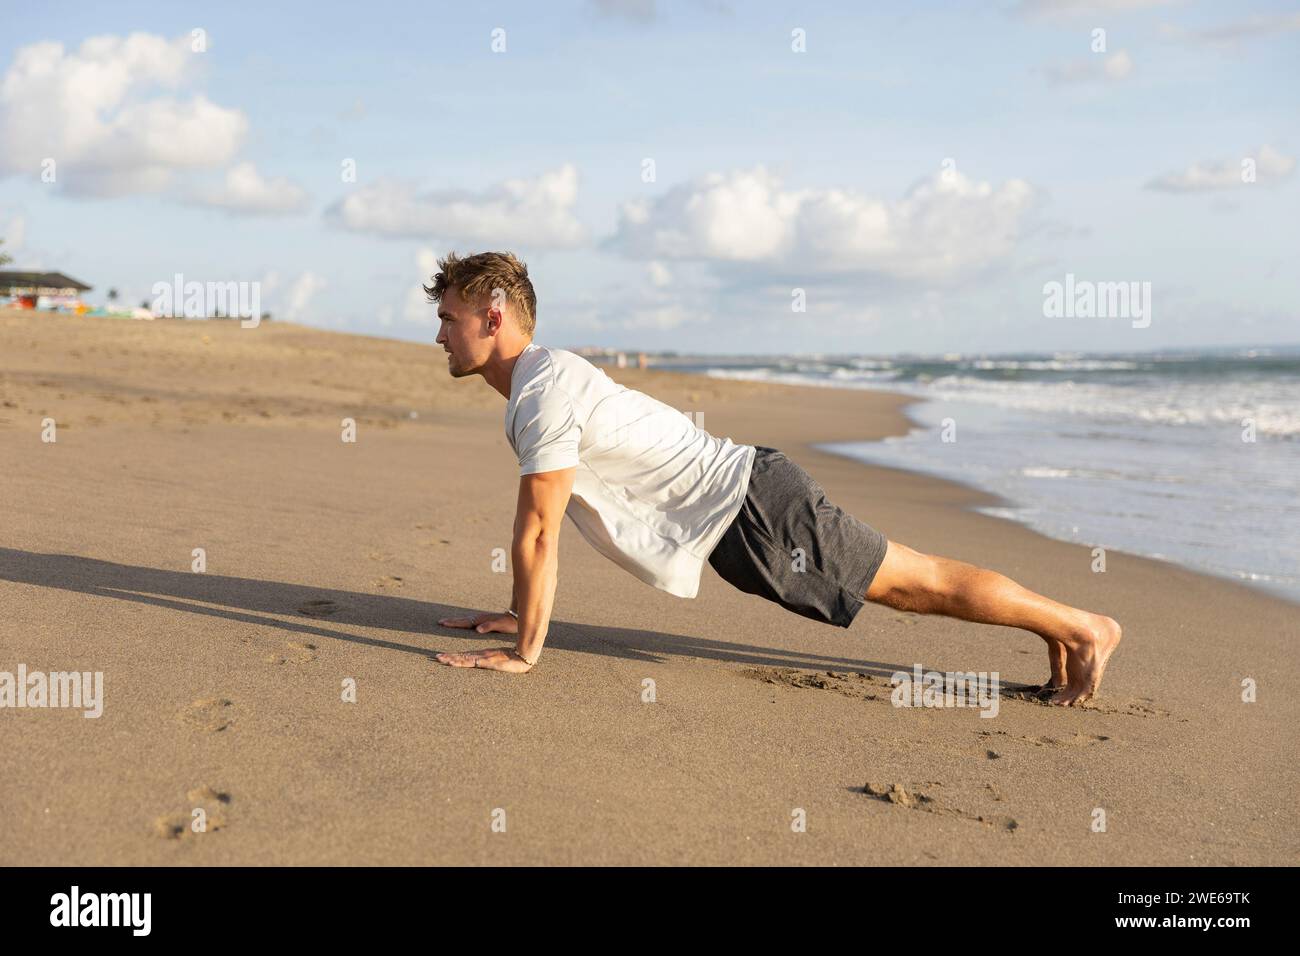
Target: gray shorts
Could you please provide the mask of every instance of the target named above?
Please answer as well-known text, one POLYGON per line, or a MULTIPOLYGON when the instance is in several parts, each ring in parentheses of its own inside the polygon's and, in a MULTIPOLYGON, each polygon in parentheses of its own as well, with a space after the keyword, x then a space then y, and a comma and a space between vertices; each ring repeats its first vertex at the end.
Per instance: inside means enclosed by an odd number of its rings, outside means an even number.
POLYGON ((802 616, 847 629, 864 603, 865 594, 885 557, 887 541, 884 535, 828 502, 824 491, 808 473, 776 449, 758 446, 743 507, 707 560, 722 578, 743 592, 760 595, 802 616))

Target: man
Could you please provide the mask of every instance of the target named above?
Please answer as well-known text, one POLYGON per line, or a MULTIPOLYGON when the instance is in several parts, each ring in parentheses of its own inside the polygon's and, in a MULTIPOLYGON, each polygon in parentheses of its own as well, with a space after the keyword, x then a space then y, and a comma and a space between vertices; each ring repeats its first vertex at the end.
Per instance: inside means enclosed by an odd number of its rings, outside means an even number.
POLYGON ((908 549, 831 504, 815 480, 778 450, 715 438, 671 407, 616 383, 579 355, 533 344, 537 300, 525 265, 509 253, 484 253, 461 259, 453 253, 442 261, 427 294, 439 304, 440 334, 452 377, 479 375, 507 399, 505 431, 521 467, 512 550, 514 585, 510 611, 439 621, 446 626, 517 635, 516 647, 438 654, 440 663, 523 673, 535 665, 547 634, 556 586, 560 525, 566 512, 595 549, 647 583, 680 597, 695 598, 705 560, 735 588, 767 598, 800 615, 847 628, 865 600, 908 611, 1027 629, 1047 643, 1051 675, 1042 692, 1054 704, 1078 704, 1095 695, 1109 658, 1121 639, 1121 627, 1112 619, 1061 604, 1029 591, 996 572, 908 549))

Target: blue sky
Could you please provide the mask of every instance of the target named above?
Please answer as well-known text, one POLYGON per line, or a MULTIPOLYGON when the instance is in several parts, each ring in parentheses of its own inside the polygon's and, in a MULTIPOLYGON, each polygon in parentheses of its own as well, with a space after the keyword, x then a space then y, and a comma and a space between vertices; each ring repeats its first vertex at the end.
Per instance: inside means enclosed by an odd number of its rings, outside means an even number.
POLYGON ((286 11, 269 4, 52 3, 8 10, 0 47, 0 231, 15 268, 59 269, 136 304, 179 271, 186 279, 260 282, 263 309, 320 327, 428 341, 436 330, 419 288, 442 253, 511 249, 528 262, 539 297, 538 342, 715 352, 823 352, 1105 350, 1300 342, 1300 175, 1300 4, 1058 0, 972 4, 836 4, 579 0, 554 4, 317 3, 286 11), (1096 282, 1151 282, 1152 323, 1044 316, 1042 287, 1067 275, 1096 282), (1255 162, 1256 181, 1241 182, 1242 159, 1255 162), (43 160, 55 159, 55 182, 42 182, 43 160), (793 289, 803 289, 806 311, 792 310, 793 289), (342 178, 345 161, 355 161, 355 183, 342 178))

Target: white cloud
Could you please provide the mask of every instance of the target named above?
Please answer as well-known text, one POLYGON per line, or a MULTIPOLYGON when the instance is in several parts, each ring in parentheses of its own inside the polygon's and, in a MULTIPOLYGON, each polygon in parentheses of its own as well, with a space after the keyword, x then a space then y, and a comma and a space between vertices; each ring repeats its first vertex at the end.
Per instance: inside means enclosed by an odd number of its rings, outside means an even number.
POLYGON ((511 179, 480 193, 453 191, 419 193, 412 184, 384 179, 360 189, 331 206, 326 217, 349 230, 394 238, 442 239, 459 242, 490 242, 496 245, 519 244, 535 248, 575 246, 583 241, 586 234, 572 212, 577 194, 578 175, 575 166, 568 164, 531 179, 511 179))
POLYGON ((26 221, 24 216, 15 214, 0 226, 0 240, 4 240, 0 251, 12 255, 24 246, 26 227, 26 221))
POLYGON ((1104 61, 1104 73, 1108 79, 1115 80, 1127 78, 1132 73, 1133 65, 1130 55, 1125 51, 1121 50, 1114 54, 1106 57, 1104 61))
POLYGON ((750 170, 711 174, 695 182, 676 186, 658 199, 625 205, 611 247, 633 257, 751 264, 811 275, 839 274, 860 275, 873 274, 901 280, 945 280, 995 263, 1010 254, 1021 227, 1021 219, 1036 201, 1033 189, 1022 180, 1009 180, 997 188, 986 182, 973 182, 956 171, 920 181, 900 201, 881 200, 838 189, 784 190, 778 178, 760 166, 750 170))
POLYGON ((363 120, 367 114, 367 109, 364 100, 358 95, 354 100, 351 106, 337 113, 339 119, 346 122, 363 120))
POLYGON ((438 270, 437 255, 432 249, 426 247, 418 250, 415 261, 418 272, 418 281, 413 280, 406 292, 401 316, 405 322, 425 326, 432 326, 437 324, 435 304, 429 302, 423 286, 432 283, 433 277, 438 270))
POLYGON ((198 54, 191 52, 188 37, 169 40, 140 32, 126 37, 102 36, 86 39, 74 53, 58 42, 40 42, 20 48, 0 82, 0 174, 41 175, 43 160, 54 159, 57 185, 70 192, 93 195, 115 195, 166 188, 176 170, 221 166, 230 161, 247 133, 248 121, 240 111, 216 105, 200 94, 183 100, 172 94, 195 73, 198 54))
POLYGON ((686 308, 676 305, 667 305, 646 309, 635 309, 619 324, 620 328, 627 330, 640 329, 665 330, 677 328, 693 319, 692 313, 686 308))
POLYGON ((260 280, 261 295, 270 296, 280 284, 280 276, 278 271, 272 270, 263 274, 260 280))
POLYGON ((1188 30, 1172 25, 1163 25, 1162 33, 1181 39, 1189 39, 1210 43, 1234 43, 1238 41, 1276 35, 1300 30, 1300 13, 1258 15, 1201 30, 1188 30))
POLYGON ((1049 81, 1054 85, 1058 85, 1125 80, 1133 73, 1133 60, 1127 52, 1122 50, 1107 56, 1093 55, 1047 66, 1043 69, 1049 81))
POLYGON ((227 170, 224 181, 219 187, 198 191, 192 196, 192 201, 198 204, 222 208, 233 213, 262 214, 283 214, 301 212, 308 206, 308 195, 302 187, 284 177, 268 179, 262 177, 251 162, 242 162, 227 170))
MULTIPOLYGON (((661 18, 664 13, 657 0, 589 0, 589 6, 601 15, 611 18, 619 18, 642 24, 649 24, 661 18)), ((689 5, 691 14, 702 11, 730 15, 732 11, 729 3, 724 0, 694 0, 689 5)))
POLYGON ((658 14, 656 0, 591 0, 593 6, 599 13, 614 17, 620 17, 639 22, 649 22, 655 19, 658 14))
POLYGON ((1057 19, 1084 16, 1093 16, 1111 13, 1122 13, 1149 8, 1169 5, 1180 2, 1180 0, 1022 0, 1013 10, 1019 15, 1031 18, 1057 19))
POLYGON ((672 281, 672 275, 670 271, 662 262, 656 261, 651 261, 647 268, 650 281, 657 288, 662 288, 668 286, 672 281))
POLYGON ((307 270, 299 276, 290 287, 288 301, 285 310, 285 318, 289 320, 295 320, 303 316, 312 300, 318 292, 326 286, 326 280, 307 270))
POLYGON ((1243 185, 1243 160, 1250 159, 1255 163, 1255 183, 1266 185, 1275 185, 1290 175, 1296 167, 1296 158, 1287 156, 1265 144, 1255 155, 1234 159, 1198 163, 1179 173, 1169 173, 1146 182, 1145 188, 1157 191, 1184 193, 1236 188, 1243 185))

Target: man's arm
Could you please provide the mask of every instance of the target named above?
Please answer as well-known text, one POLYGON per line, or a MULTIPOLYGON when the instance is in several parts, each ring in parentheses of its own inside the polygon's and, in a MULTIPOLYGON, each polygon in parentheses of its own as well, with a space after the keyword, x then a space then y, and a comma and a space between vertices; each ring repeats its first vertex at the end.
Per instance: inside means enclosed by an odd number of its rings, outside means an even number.
MULTIPOLYGON (((505 619, 519 636, 515 649, 499 648, 436 655, 439 662, 453 666, 489 668, 514 672, 526 672, 537 661, 548 630, 558 576, 558 544, 562 522, 572 490, 577 468, 571 467, 521 476, 512 544, 513 581, 511 609, 517 612, 517 622, 505 619)), ((452 626, 469 626, 476 621, 445 621, 452 626)), ((494 624, 487 624, 479 630, 505 630, 494 624)))
POLYGON ((548 631, 558 576, 558 549, 561 526, 572 491, 576 468, 524 475, 520 480, 512 553, 515 603, 518 616, 518 638, 516 652, 529 666, 536 662, 548 631))

